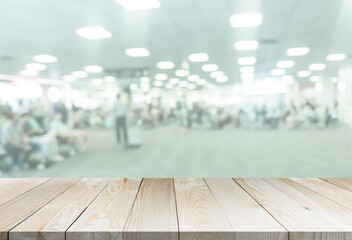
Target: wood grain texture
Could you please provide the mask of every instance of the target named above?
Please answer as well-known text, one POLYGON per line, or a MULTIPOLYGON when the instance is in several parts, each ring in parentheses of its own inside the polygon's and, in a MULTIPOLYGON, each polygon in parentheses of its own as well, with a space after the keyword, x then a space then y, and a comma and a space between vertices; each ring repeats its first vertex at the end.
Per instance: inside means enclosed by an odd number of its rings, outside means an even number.
POLYGON ((274 240, 288 240, 288 231, 283 227, 267 212, 247 193, 232 179, 205 179, 208 186, 233 228, 235 232, 235 239, 248 240, 265 240, 269 239, 274 240))
POLYGON ((234 231, 225 215, 224 214, 203 179, 175 179, 175 185, 176 199, 178 214, 180 236, 180 240, 234 240, 234 231))
POLYGON ((108 185, 89 207, 69 229, 66 234, 66 240, 91 240, 95 239, 104 240, 121 240, 123 230, 135 199, 142 179, 113 179, 108 185))
POLYGON ((352 211, 293 181, 288 179, 236 179, 237 182, 289 231, 289 240, 344 240, 351 239, 352 235, 352 211))
POLYGON ((28 191, 49 180, 49 178, 34 178, 30 179, 1 179, 0 182, 0 206, 9 201, 28 191))
POLYGON ((342 178, 338 179, 334 178, 322 178, 322 180, 326 181, 338 186, 347 190, 352 191, 352 178, 342 178))
POLYGON ((52 179, 39 186, 31 191, 25 193, 20 196, 12 201, 0 206, 0 240, 8 240, 8 232, 13 228, 29 217, 49 202, 54 199, 68 188, 80 179, 52 179))
POLYGON ((175 199, 174 188, 172 179, 143 179, 141 186, 123 232, 123 239, 130 240, 152 240, 163 239, 178 240, 178 230, 175 199))
POLYGON ((76 219, 97 196, 110 180, 108 179, 83 179, 70 187, 62 194, 39 210, 25 221, 10 231, 9 238, 10 240, 33 239, 42 240, 46 239, 55 240, 65 240, 65 232, 76 219))
POLYGON ((301 178, 297 178, 295 179, 291 179, 294 181, 328 198, 352 210, 352 192, 344 189, 328 182, 319 179, 313 178, 306 179, 301 178))

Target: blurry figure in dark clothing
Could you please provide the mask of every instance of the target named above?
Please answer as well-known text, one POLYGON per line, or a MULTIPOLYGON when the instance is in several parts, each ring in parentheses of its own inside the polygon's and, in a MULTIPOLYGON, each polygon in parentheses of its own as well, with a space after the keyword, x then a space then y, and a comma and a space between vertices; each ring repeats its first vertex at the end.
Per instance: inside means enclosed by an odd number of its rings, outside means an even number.
POLYGON ((68 111, 64 103, 60 101, 61 102, 58 102, 54 105, 53 110, 55 114, 60 114, 62 118, 62 120, 66 125, 68 122, 68 111))

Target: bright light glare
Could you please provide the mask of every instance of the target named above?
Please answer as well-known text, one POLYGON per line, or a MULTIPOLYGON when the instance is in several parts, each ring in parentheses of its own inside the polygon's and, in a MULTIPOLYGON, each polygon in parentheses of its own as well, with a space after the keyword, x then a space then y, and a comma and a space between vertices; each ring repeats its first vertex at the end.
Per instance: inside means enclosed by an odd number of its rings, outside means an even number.
POLYGON ((27 69, 25 70, 21 70, 19 73, 20 75, 25 76, 31 77, 36 76, 39 74, 37 71, 31 70, 27 70, 27 69))
POLYGON ((237 28, 249 27, 253 27, 260 26, 262 23, 263 19, 263 15, 260 13, 246 13, 244 14, 236 14, 231 17, 230 20, 232 27, 237 28))
POLYGON ((195 82, 199 80, 201 78, 197 75, 190 75, 190 77, 189 75, 187 79, 192 82, 195 82))
POLYGON ((295 81, 293 76, 283 76, 282 79, 283 80, 285 84, 290 85, 294 83, 295 81))
POLYGON ((224 76, 224 72, 220 71, 216 71, 211 73, 211 77, 216 78, 221 77, 219 76, 224 76))
POLYGON ((168 79, 168 75, 166 74, 160 73, 162 74, 157 74, 153 77, 157 80, 167 80, 168 79))
POLYGON ((291 48, 287 50, 286 54, 289 56, 303 56, 309 53, 309 48, 304 47, 300 47, 298 48, 291 48))
POLYGON ((104 81, 101 79, 92 79, 91 82, 91 84, 98 86, 103 85, 104 81))
POLYGON ((44 63, 50 63, 57 62, 58 60, 55 56, 47 55, 36 55, 38 56, 34 56, 33 59, 34 61, 44 63))
POLYGON ((274 82, 268 83, 261 82, 257 83, 253 83, 245 84, 242 86, 242 93, 245 95, 267 95, 280 94, 285 93, 286 89, 286 84, 278 82, 274 82))
POLYGON ((240 70, 241 73, 253 73, 255 70, 255 68, 253 67, 241 67, 240 70))
POLYGON ((32 63, 30 64, 26 64, 25 67, 27 70, 39 71, 42 71, 47 69, 47 66, 43 64, 37 63, 32 63))
POLYGON ((283 69, 274 69, 271 71, 271 75, 276 76, 280 76, 285 75, 286 71, 283 69))
POLYGON ((61 98, 61 92, 59 88, 52 86, 51 88, 50 86, 47 92, 47 94, 49 101, 50 101, 54 103, 58 102, 61 98))
POLYGON ((332 77, 331 81, 334 83, 337 83, 339 81, 338 77, 332 77))
POLYGON ((103 68, 99 66, 95 65, 92 65, 84 67, 84 69, 86 72, 93 73, 99 73, 103 72, 103 68))
POLYGON ((175 68, 175 64, 173 62, 169 61, 162 61, 164 62, 159 62, 157 63, 157 67, 160 69, 171 69, 175 68))
POLYGON ((141 83, 144 84, 149 84, 150 82, 150 78, 148 77, 141 77, 140 80, 141 83))
POLYGON ((187 81, 181 81, 179 85, 182 87, 187 87, 189 84, 189 82, 187 81))
POLYGON ((342 61, 346 59, 347 57, 347 55, 345 54, 329 54, 326 58, 327 61, 342 61))
POLYGON ((105 75, 104 80, 106 83, 111 83, 116 81, 116 78, 113 76, 106 76, 105 75))
POLYGON ((207 72, 211 72, 219 70, 218 69, 218 65, 214 64, 205 64, 205 66, 204 64, 202 68, 203 70, 203 71, 207 72))
POLYGON ((311 64, 309 67, 310 70, 313 71, 320 71, 325 69, 326 67, 326 65, 324 64, 319 63, 315 64, 311 64))
POLYGON ((319 82, 318 81, 315 85, 315 89, 317 92, 321 92, 322 91, 324 86, 323 87, 323 83, 319 82))
POLYGON ((197 82, 198 85, 204 85, 208 82, 204 79, 199 79, 197 82))
POLYGON ((87 27, 76 29, 76 33, 77 35, 87 39, 100 39, 109 38, 113 35, 111 33, 102 27, 100 26, 89 26, 91 27, 87 27))
POLYGON ((311 82, 320 82, 321 81, 321 77, 317 76, 311 76, 310 79, 311 82))
POLYGON ((151 9, 160 8, 161 4, 160 4, 159 0, 115 0, 118 4, 122 5, 126 10, 134 11, 139 10, 151 9))
POLYGON ((230 79, 226 76, 220 76, 216 78, 216 81, 220 83, 223 83, 228 81, 230 79))
POLYGON ((243 57, 238 59, 238 64, 241 65, 254 65, 256 62, 257 61, 255 57, 243 57))
POLYGON ((346 83, 344 82, 339 82, 337 86, 338 87, 338 91, 341 92, 342 92, 346 91, 347 87, 346 83))
POLYGON ((307 77, 311 76, 311 72, 309 71, 299 71, 297 74, 298 77, 303 77, 301 78, 306 77, 307 77))
POLYGON ((238 94, 241 93, 242 88, 241 85, 237 84, 238 85, 234 85, 233 88, 233 92, 238 94))
POLYGON ((150 55, 150 54, 149 50, 148 50, 144 48, 130 48, 125 50, 125 54, 131 57, 145 57, 150 55))
POLYGON ((168 81, 172 84, 178 84, 180 80, 177 78, 172 78, 168 81))
POLYGON ((189 75, 191 73, 187 70, 179 69, 181 70, 177 70, 175 73, 176 76, 179 77, 185 77, 189 75))
POLYGON ((207 53, 196 53, 189 55, 189 60, 192 62, 205 62, 209 60, 209 57, 207 53))
POLYGON ((88 74, 84 71, 75 71, 71 74, 75 77, 78 78, 84 78, 88 77, 88 74))
POLYGON ((162 87, 163 86, 163 82, 158 80, 156 81, 154 81, 153 85, 154 83, 154 86, 158 87, 162 87))
POLYGON ((254 74, 252 73, 242 73, 241 75, 241 79, 244 80, 253 80, 254 76, 254 74))
POLYGON ((283 68, 288 69, 286 68, 291 68, 296 64, 292 61, 279 61, 276 66, 278 67, 276 68, 283 68))
POLYGON ((75 77, 70 75, 65 75, 67 76, 63 76, 62 79, 66 82, 73 82, 77 79, 75 77))
POLYGON ((255 50, 257 49, 259 44, 258 43, 257 41, 240 41, 236 42, 234 46, 235 46, 235 49, 240 51, 251 50, 255 50))

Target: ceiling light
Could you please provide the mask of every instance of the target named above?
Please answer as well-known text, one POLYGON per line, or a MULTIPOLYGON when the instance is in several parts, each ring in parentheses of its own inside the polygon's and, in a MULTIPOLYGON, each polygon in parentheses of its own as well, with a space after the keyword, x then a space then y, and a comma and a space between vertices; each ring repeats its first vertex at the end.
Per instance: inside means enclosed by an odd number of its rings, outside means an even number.
POLYGON ((148 77, 142 77, 141 76, 140 81, 142 84, 146 84, 150 83, 150 78, 148 77))
POLYGON ((34 70, 30 70, 26 69, 27 70, 22 70, 18 73, 21 74, 19 75, 31 77, 36 76, 39 74, 38 72, 34 70))
POLYGON ((321 77, 317 76, 311 76, 310 79, 311 82, 320 82, 321 81, 321 77))
POLYGON ((249 50, 256 50, 258 47, 258 42, 256 41, 239 41, 235 43, 235 49, 240 51, 249 50))
POLYGON ((172 78, 168 81, 172 84, 178 84, 180 80, 177 78, 172 78))
POLYGON ((34 61, 44 63, 50 63, 57 62, 58 60, 55 56, 47 55, 36 55, 38 56, 34 56, 33 59, 34 61))
POLYGON ((326 60, 329 61, 342 61, 346 59, 347 57, 347 55, 345 54, 331 54, 327 56, 326 60))
POLYGON ((216 71, 211 73, 211 77, 216 78, 217 78, 224 75, 224 72, 220 71, 216 71))
POLYGON ((299 71, 297 74, 298 77, 307 77, 311 76, 311 72, 309 71, 299 71))
POLYGON ((254 57, 243 57, 238 59, 238 64, 241 65, 252 65, 256 63, 256 58, 254 57))
POLYGON ((76 78, 75 77, 70 75, 65 75, 67 76, 63 76, 62 79, 66 82, 72 82, 76 81, 76 78))
POLYGON ((197 88, 198 87, 194 84, 189 84, 187 87, 187 88, 192 90, 197 88))
POLYGON ((230 20, 232 27, 236 28, 249 27, 253 27, 260 26, 262 23, 263 19, 263 15, 260 13, 246 13, 244 14, 236 14, 231 17, 230 20))
POLYGON ((143 48, 130 48, 125 50, 125 54, 131 57, 145 57, 150 55, 150 53, 147 49, 143 48))
POLYGON ((207 53, 197 53, 189 55, 189 60, 192 62, 205 62, 209 60, 209 57, 207 53))
POLYGON ((25 67, 27 70, 42 71, 47 69, 47 66, 43 64, 37 63, 32 63, 30 64, 26 64, 25 67))
POLYGON ((131 85, 129 86, 131 90, 137 90, 138 88, 138 84, 134 83, 133 84, 129 84, 131 85))
POLYGON ((188 75, 188 80, 194 82, 199 80, 201 78, 197 75, 190 75, 189 77, 188 75))
POLYGON ((158 80, 159 81, 154 81, 153 85, 154 83, 154 86, 158 87, 162 87, 164 83, 163 82, 158 80))
POLYGON ((205 64, 204 66, 203 64, 203 68, 202 66, 203 71, 208 72, 217 71, 218 69, 218 65, 214 64, 205 64))
POLYGON ((294 61, 279 61, 279 63, 278 61, 276 65, 278 69, 279 68, 286 68, 284 69, 288 68, 292 68, 295 64, 294 61))
POLYGON ((271 75, 276 76, 281 76, 285 74, 287 72, 283 69, 274 69, 271 71, 271 75))
POLYGON ((198 85, 204 85, 208 82, 204 79, 199 79, 197 82, 198 85))
POLYGON ((159 62, 157 63, 157 67, 160 69, 171 69, 175 68, 175 64, 173 62, 169 61, 162 61, 164 62, 159 62))
POLYGON ((75 71, 71 74, 75 77, 78 78, 84 78, 88 77, 88 74, 84 71, 75 71))
POLYGON ((313 71, 318 71, 323 70, 327 67, 326 66, 325 64, 320 64, 320 63, 318 64, 311 64, 309 67, 310 70, 313 71))
POLYGON ((253 73, 255 70, 255 68, 253 67, 241 67, 240 70, 241 73, 253 73))
POLYGON ((294 81, 295 81, 293 76, 290 76, 286 75, 288 76, 283 76, 282 79, 283 80, 285 84, 290 85, 294 83, 294 81))
POLYGON ((244 73, 242 74, 241 75, 241 79, 244 80, 252 80, 254 76, 253 73, 244 73))
POLYGON ((160 8, 161 4, 160 4, 159 0, 115 0, 118 4, 122 5, 126 10, 132 10, 130 11, 140 10, 151 9, 160 8))
POLYGON ((102 27, 100 26, 89 26, 91 27, 87 27, 76 29, 76 33, 77 35, 87 39, 100 39, 109 38, 113 35, 111 33, 102 27))
POLYGON ((93 73, 99 73, 103 72, 103 68, 99 66, 95 65, 91 65, 89 66, 85 66, 84 69, 86 72, 93 73))
POLYGON ((187 70, 179 69, 181 70, 177 70, 175 73, 176 76, 181 77, 185 77, 189 75, 191 73, 187 70))
POLYGON ((173 84, 169 83, 168 82, 165 86, 166 89, 171 89, 175 86, 173 84))
POLYGON ((105 75, 104 80, 106 83, 111 83, 116 81, 116 78, 113 76, 106 76, 105 75))
POLYGON ((161 74, 157 74, 153 77, 157 80, 167 80, 168 79, 168 75, 167 74, 159 73, 161 74))
POLYGON ((289 56, 303 56, 309 53, 309 48, 304 47, 300 47, 298 48, 291 48, 287 50, 286 54, 289 56))
POLYGON ((216 81, 220 83, 223 83, 228 81, 230 79, 226 76, 220 76, 216 78, 216 81))
POLYGON ((181 81, 179 85, 182 87, 187 87, 189 83, 188 81, 181 81))
POLYGON ((104 84, 102 83, 104 83, 102 79, 92 79, 91 82, 92 84, 97 86, 102 85, 104 84))
POLYGON ((315 85, 315 89, 317 92, 321 92, 322 91, 324 86, 323 85, 321 82, 317 82, 315 85))

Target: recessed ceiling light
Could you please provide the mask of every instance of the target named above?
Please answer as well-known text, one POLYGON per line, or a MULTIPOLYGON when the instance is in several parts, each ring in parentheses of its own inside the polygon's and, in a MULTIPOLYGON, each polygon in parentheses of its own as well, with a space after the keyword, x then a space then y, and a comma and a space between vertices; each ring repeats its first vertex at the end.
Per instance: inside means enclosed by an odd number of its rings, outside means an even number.
POLYGON ((178 84, 180 80, 177 78, 172 78, 168 81, 172 84, 178 84))
POLYGON ((161 81, 166 80, 168 79, 168 75, 167 74, 159 73, 161 74, 157 74, 153 77, 157 80, 163 80, 161 81))
POLYGON ((203 71, 208 72, 217 71, 218 69, 218 65, 214 64, 205 64, 204 66, 203 64, 203 68, 202 66, 203 71))
POLYGON ((150 54, 149 50, 148 50, 144 48, 130 48, 125 50, 125 54, 131 57, 145 57, 150 55, 150 54))
POLYGON ((151 9, 160 8, 161 4, 160 4, 159 0, 115 0, 118 4, 122 5, 126 10, 136 11, 137 10, 142 10, 151 9))
POLYGON ((36 76, 40 73, 36 72, 38 71, 26 69, 25 70, 21 70, 19 73, 20 75, 25 76, 30 76, 28 77, 36 76))
POLYGON ((197 75, 190 75, 190 77, 189 75, 187 79, 190 81, 195 82, 199 80, 201 78, 197 75))
POLYGON ((236 28, 251 27, 256 27, 261 25, 263 20, 263 15, 260 13, 247 13, 243 14, 236 14, 231 17, 230 20, 232 27, 236 28))
POLYGON ((285 74, 287 72, 283 69, 274 69, 271 71, 271 75, 276 76, 281 76, 285 74))
POLYGON ((223 83, 228 81, 230 79, 226 76, 220 76, 216 78, 216 81, 220 83, 223 83))
POLYGON ((76 81, 76 78, 75 77, 70 75, 65 75, 67 76, 63 76, 62 79, 66 82, 72 82, 76 81))
POLYGON ((319 63, 315 64, 311 64, 309 67, 310 70, 313 71, 320 71, 325 69, 326 67, 326 65, 324 64, 319 63))
POLYGON ((278 67, 276 68, 286 68, 284 69, 288 68, 292 68, 295 64, 294 61, 279 61, 276 66, 278 67))
POLYGON ((216 71, 211 73, 211 77, 216 78, 221 77, 219 76, 224 76, 224 72, 222 71, 216 71))
POLYGON ((189 55, 189 60, 192 62, 205 62, 209 60, 209 57, 207 53, 197 53, 189 55))
POLYGON ((311 82, 317 82, 321 81, 321 77, 317 76, 311 76, 310 79, 311 82))
POLYGON ((111 33, 102 27, 100 26, 89 26, 91 27, 87 27, 76 29, 76 34, 87 39, 100 39, 109 38, 113 35, 111 33))
POLYGON ((84 69, 86 72, 93 73, 99 73, 103 72, 103 68, 99 66, 95 65, 91 65, 89 66, 85 66, 84 69))
POLYGON ((307 77, 311 76, 311 72, 309 71, 299 71, 297 74, 298 77, 307 77))
POLYGON ((286 54, 289 56, 303 56, 309 53, 309 48, 304 47, 300 47, 298 48, 291 48, 287 50, 286 54))
POLYGON ((25 67, 27 70, 42 71, 47 69, 47 66, 43 64, 37 63, 32 63, 30 64, 26 64, 25 67))
POLYGON ((286 75, 288 76, 283 76, 282 79, 283 80, 285 84, 290 85, 294 83, 294 81, 295 81, 293 76, 286 75))
POLYGON ((326 61, 342 61, 346 59, 347 57, 347 55, 345 54, 329 54, 326 59, 328 60, 326 61))
POLYGON ((104 79, 105 82, 110 83, 117 81, 115 80, 117 79, 113 76, 105 76, 104 79))
POLYGON ((48 55, 36 55, 38 56, 34 56, 33 59, 34 61, 44 63, 50 63, 57 62, 58 59, 54 56, 48 55))
POLYGON ((158 81, 154 81, 153 84, 154 86, 158 87, 162 87, 164 83, 162 81, 156 80, 158 81))
POLYGON ((102 85, 103 85, 104 81, 101 79, 92 79, 91 82, 92 84, 97 86, 102 85))
POLYGON ((78 78, 85 78, 89 75, 84 71, 75 71, 71 74, 75 77, 78 78))
POLYGON ((255 70, 255 68, 253 67, 241 67, 240 70, 241 73, 253 73, 255 70))
POLYGON ((169 61, 162 61, 164 62, 159 62, 157 63, 157 67, 160 69, 171 69, 175 68, 175 64, 173 62, 169 61))
POLYGON ((319 82, 318 81, 315 85, 315 89, 317 92, 321 92, 323 89, 324 88, 323 83, 319 82))
POLYGON ((185 77, 189 75, 191 73, 187 70, 179 69, 181 70, 177 70, 175 73, 176 76, 181 77, 185 77))
POLYGON ((256 62, 256 58, 254 57, 243 57, 238 59, 238 64, 241 65, 254 65, 256 62))
POLYGON ((251 50, 255 50, 257 49, 259 44, 258 43, 257 41, 237 41, 234 46, 235 46, 235 49, 240 51, 251 50))

